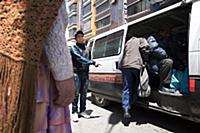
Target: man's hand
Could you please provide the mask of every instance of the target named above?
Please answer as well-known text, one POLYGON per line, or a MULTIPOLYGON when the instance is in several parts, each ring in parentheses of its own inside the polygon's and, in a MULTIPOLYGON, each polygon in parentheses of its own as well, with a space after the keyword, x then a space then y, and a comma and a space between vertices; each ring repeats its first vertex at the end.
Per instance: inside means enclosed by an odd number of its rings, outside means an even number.
POLYGON ((96 68, 97 67, 101 66, 101 64, 99 64, 94 61, 93 60, 93 64, 96 68))
POLYGON ((75 78, 69 78, 71 79, 67 79, 62 81, 56 81, 56 86, 58 91, 58 95, 57 99, 55 99, 54 103, 56 104, 64 107, 69 105, 73 101, 75 92, 74 79, 75 78))
POLYGON ((97 67, 101 66, 101 64, 95 64, 95 67, 97 67))

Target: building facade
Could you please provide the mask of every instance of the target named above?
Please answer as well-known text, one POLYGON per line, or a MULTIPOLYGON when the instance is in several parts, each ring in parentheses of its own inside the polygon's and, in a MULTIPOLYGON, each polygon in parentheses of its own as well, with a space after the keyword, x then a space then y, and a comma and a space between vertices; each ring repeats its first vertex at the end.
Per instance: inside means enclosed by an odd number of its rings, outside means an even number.
POLYGON ((79 3, 80 0, 68 0, 68 13, 69 11, 68 16, 68 23, 69 37, 68 41, 73 41, 74 37, 74 35, 79 28, 80 27, 79 14, 80 14, 79 11, 79 5, 80 1, 79 3))
POLYGON ((85 34, 85 39, 87 40, 101 33, 105 32, 129 22, 158 10, 170 5, 178 2, 182 0, 68 0, 69 10, 69 40, 73 40, 74 39, 74 35, 77 30, 82 30, 85 34))
POLYGON ((129 22, 146 15, 158 10, 181 1, 182 0, 127 0, 127 21, 129 22))
POLYGON ((122 25, 125 23, 124 18, 123 8, 124 8, 123 4, 123 0, 96 0, 95 4, 96 12, 96 17, 95 15, 96 22, 95 20, 96 28, 96 34, 99 34, 112 29, 122 25))
POLYGON ((82 30, 85 34, 85 39, 87 40, 94 36, 99 34, 117 27, 122 25, 125 23, 124 16, 124 7, 123 0, 68 0, 69 10, 69 22, 68 26, 69 30, 69 41, 73 40, 74 39, 74 35, 77 30, 82 30))
POLYGON ((95 18, 95 13, 96 15, 95 8, 95 0, 81 0, 81 2, 80 7, 81 5, 80 12, 80 26, 79 30, 80 29, 84 32, 85 36, 86 41, 87 40, 96 35, 96 31, 95 18))

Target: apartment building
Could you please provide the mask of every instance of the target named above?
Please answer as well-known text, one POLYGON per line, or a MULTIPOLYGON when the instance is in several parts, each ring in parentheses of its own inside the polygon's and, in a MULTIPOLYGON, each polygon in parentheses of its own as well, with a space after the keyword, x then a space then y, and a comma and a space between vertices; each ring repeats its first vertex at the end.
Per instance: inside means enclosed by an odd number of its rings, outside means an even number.
POLYGON ((178 2, 182 0, 68 0, 69 10, 69 40, 73 40, 74 39, 74 35, 77 30, 82 30, 85 34, 85 39, 87 40, 94 36, 104 32, 120 26, 128 22, 129 22, 146 15, 150 13, 163 8, 170 5, 178 2))
POLYGON ((79 1, 81 0, 68 0, 68 8, 69 12, 68 17, 68 26, 69 34, 69 38, 68 40, 70 41, 74 39, 74 35, 79 27, 80 27, 79 14, 80 14, 79 11, 79 6, 80 2, 79 1))
POLYGON ((84 32, 85 36, 86 41, 87 40, 96 35, 96 31, 95 18, 95 0, 81 0, 80 7, 81 7, 80 10, 80 25, 79 29, 80 29, 84 32))
POLYGON ((96 30, 96 34, 99 34, 114 28, 124 24, 125 22, 124 18, 124 14, 123 10, 124 6, 123 0, 96 0, 95 2, 96 14, 95 18, 96 30))
POLYGON ((182 1, 180 0, 127 0, 127 18, 128 22, 132 21, 136 19, 146 15, 150 13, 163 8, 176 3, 182 1))

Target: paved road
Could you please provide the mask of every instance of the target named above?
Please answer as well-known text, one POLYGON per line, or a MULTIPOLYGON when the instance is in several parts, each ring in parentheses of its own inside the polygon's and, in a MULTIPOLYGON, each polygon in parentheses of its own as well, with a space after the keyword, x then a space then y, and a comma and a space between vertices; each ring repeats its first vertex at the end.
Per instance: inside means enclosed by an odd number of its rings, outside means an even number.
POLYGON ((102 108, 95 105, 91 103, 89 95, 87 102, 87 109, 88 113, 91 113, 92 118, 88 119, 81 118, 80 117, 79 122, 76 123, 72 122, 72 125, 73 133, 200 133, 200 123, 199 125, 179 118, 155 111, 144 109, 139 107, 135 107, 132 111, 133 117, 132 115, 131 121, 129 125, 124 125, 124 121, 122 119, 123 113, 122 115, 121 106, 119 103, 113 103, 109 106, 105 108, 102 108))

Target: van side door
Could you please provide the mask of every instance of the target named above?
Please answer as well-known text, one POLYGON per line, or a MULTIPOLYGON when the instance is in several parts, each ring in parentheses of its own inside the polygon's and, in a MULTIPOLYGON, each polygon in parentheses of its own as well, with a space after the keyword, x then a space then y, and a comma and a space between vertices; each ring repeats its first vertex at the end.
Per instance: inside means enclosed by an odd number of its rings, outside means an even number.
POLYGON ((124 30, 121 30, 103 37, 99 38, 95 40, 94 45, 92 51, 92 58, 98 63, 102 65, 98 68, 94 68, 92 65, 91 68, 91 72, 98 73, 117 73, 121 72, 117 69, 117 63, 119 60, 122 50, 122 46, 124 35, 124 30))
POLYGON ((90 66, 90 82, 91 88, 90 88, 92 91, 100 94, 109 96, 114 97, 121 97, 121 86, 122 82, 121 77, 121 73, 119 69, 118 68, 118 63, 122 54, 123 45, 125 36, 125 29, 121 29, 114 32, 111 32, 96 39, 95 40, 93 44, 92 51, 92 59, 96 61, 96 62, 101 65, 98 67, 90 66))

